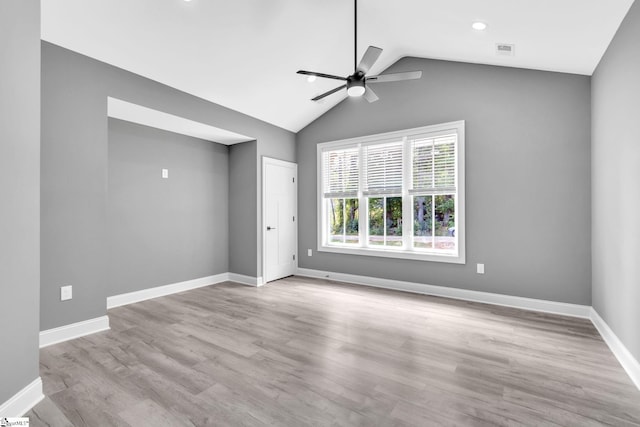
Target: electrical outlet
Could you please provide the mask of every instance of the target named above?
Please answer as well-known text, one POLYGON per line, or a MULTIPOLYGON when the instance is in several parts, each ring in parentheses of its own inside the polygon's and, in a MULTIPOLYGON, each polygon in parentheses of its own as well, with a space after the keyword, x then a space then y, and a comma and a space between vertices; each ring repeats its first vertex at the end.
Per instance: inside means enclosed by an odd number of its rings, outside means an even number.
POLYGON ((60 297, 61 301, 71 300, 72 298, 72 286, 64 286, 60 288, 60 297))
POLYGON ((167 179, 168 179, 169 175, 169 173, 168 169, 162 169, 162 178, 167 179))
POLYGON ((308 249, 308 256, 311 257, 312 255, 312 249, 308 249))
POLYGON ((485 273, 484 268, 484 264, 480 263, 478 263, 477 266, 477 274, 483 274, 485 273))

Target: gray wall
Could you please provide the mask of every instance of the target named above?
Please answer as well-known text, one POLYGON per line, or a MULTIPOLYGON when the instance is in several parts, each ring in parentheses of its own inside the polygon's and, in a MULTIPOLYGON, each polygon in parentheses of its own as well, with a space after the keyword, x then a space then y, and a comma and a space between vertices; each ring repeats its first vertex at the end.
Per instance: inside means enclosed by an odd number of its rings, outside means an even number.
POLYGON ((235 273, 258 278, 258 249, 257 245, 255 223, 258 218, 254 213, 257 200, 259 196, 258 189, 256 185, 258 172, 257 165, 257 142, 253 141, 230 146, 229 157, 229 234, 234 237, 229 241, 229 271, 235 273))
POLYGON ((590 229, 590 77, 584 76, 412 58, 404 58, 390 68, 388 72, 423 70, 423 79, 416 81, 375 85, 380 100, 370 105, 363 99, 347 99, 297 134, 297 156, 299 167, 299 229, 300 267, 430 284, 579 304, 591 304, 590 229), (316 252, 316 143, 333 140, 446 122, 466 120, 466 225, 467 265, 458 265, 316 252), (476 275, 476 263, 485 263, 486 275, 476 275), (306 255, 306 248, 314 249, 313 258, 306 255))
MULTIPOLYGON (((38 377, 39 285, 39 248, 40 210, 39 206, 40 116, 40 2, 36 0, 3 0, 0 4, 0 184, 0 342, 2 346, 0 353, 0 406, 7 400, 38 377)), ((17 416, 22 414, 3 414, 17 416)))
POLYGON ((108 279, 109 296, 229 272, 228 251, 229 246, 228 219, 229 177, 228 173, 229 155, 228 146, 109 118, 108 169, 108 248, 109 252, 108 279), (169 169, 169 178, 164 180, 161 176, 162 169, 169 169))
MULTIPOLYGON (((41 329, 48 329, 101 316, 106 313, 108 244, 107 225, 107 192, 108 140, 107 97, 110 96, 256 138, 261 153, 277 156, 284 152, 295 157, 295 137, 293 133, 131 73, 45 42, 42 47, 42 242, 41 329), (74 285, 74 297, 72 301, 59 302, 59 287, 63 285, 74 285)), ((244 241, 233 242, 240 253, 253 254, 258 246, 258 237, 256 233, 244 241)), ((253 224, 257 224, 261 208, 258 195, 254 193, 251 218, 253 224)), ((253 158, 236 167, 257 168, 258 158, 253 158)), ((253 275, 251 270, 243 273, 253 275)))
POLYGON ((637 360, 640 360, 640 309, 640 263, 638 259, 640 252, 640 3, 636 1, 632 6, 592 78, 592 166, 593 306, 637 360))

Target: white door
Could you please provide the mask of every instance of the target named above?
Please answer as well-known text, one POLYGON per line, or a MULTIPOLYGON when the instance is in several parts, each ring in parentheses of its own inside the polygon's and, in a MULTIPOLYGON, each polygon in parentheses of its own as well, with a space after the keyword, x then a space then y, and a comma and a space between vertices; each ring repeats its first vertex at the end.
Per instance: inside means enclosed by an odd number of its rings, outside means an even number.
POLYGON ((297 267, 297 164, 263 157, 263 274, 265 283, 295 274, 297 267))

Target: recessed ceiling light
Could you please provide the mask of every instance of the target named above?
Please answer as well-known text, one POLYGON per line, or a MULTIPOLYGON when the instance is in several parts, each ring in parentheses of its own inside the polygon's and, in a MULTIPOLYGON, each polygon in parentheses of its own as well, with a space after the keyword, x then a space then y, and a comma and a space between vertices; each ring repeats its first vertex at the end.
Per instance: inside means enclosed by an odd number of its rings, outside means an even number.
POLYGON ((314 82, 316 80, 316 76, 314 75, 310 75, 307 77, 307 81, 310 83, 314 82))
POLYGON ((485 30, 487 28, 487 24, 483 22, 477 21, 472 24, 472 28, 476 30, 481 31, 485 30))

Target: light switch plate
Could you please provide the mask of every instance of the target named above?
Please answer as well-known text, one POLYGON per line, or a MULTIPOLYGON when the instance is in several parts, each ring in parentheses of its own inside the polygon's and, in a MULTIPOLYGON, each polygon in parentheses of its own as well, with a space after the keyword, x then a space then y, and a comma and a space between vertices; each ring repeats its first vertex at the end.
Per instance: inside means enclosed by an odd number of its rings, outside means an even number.
POLYGON ((62 286, 60 289, 60 295, 61 301, 71 300, 72 298, 72 286, 62 286))
POLYGON ((484 274, 484 264, 478 263, 477 266, 477 274, 484 274))
POLYGON ((168 169, 162 169, 162 178, 167 179, 169 177, 169 173, 168 169))
POLYGON ((312 249, 308 249, 308 256, 311 257, 312 255, 312 249))

